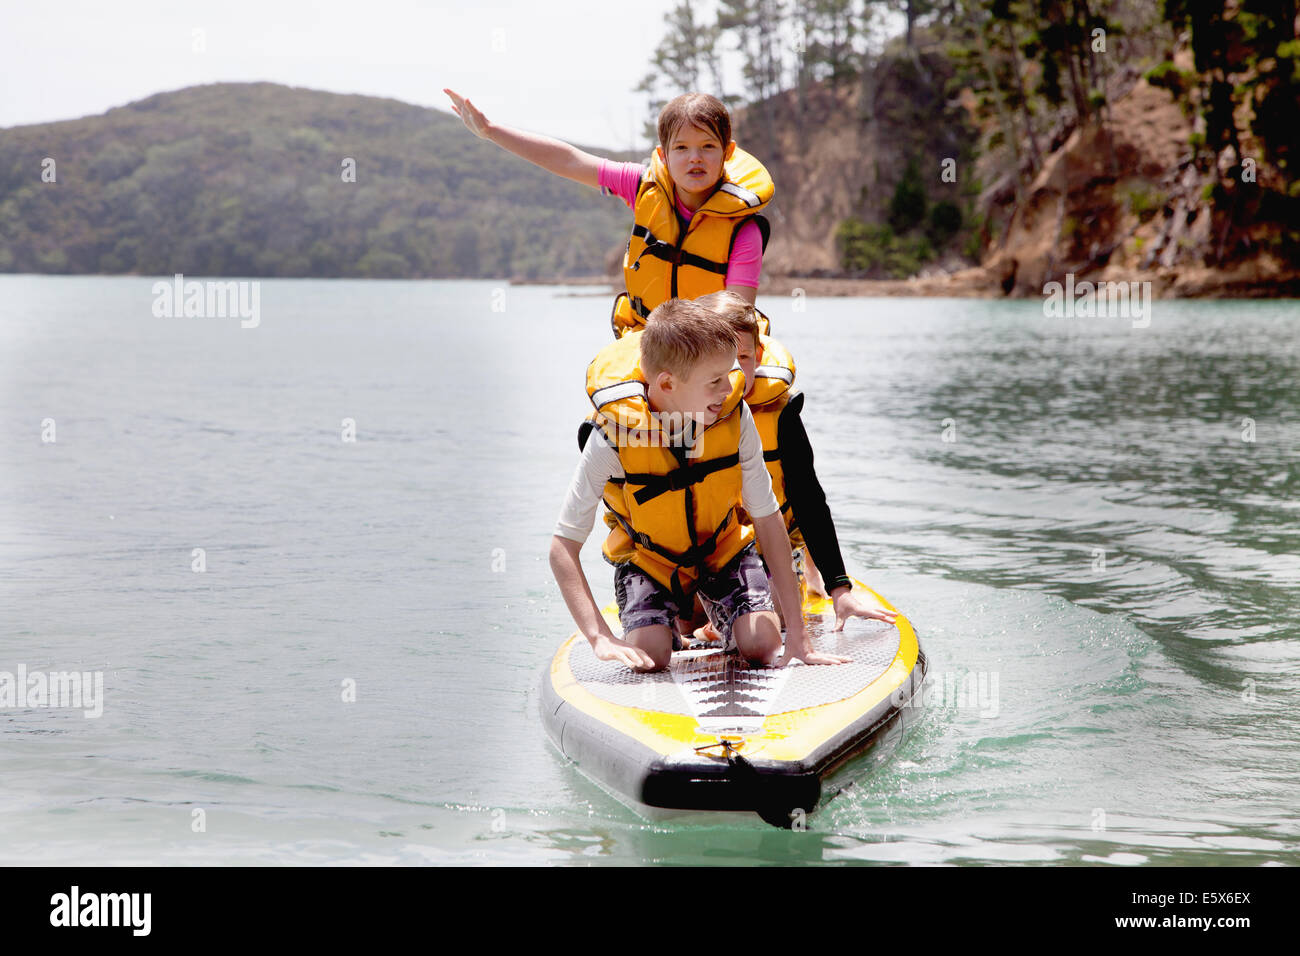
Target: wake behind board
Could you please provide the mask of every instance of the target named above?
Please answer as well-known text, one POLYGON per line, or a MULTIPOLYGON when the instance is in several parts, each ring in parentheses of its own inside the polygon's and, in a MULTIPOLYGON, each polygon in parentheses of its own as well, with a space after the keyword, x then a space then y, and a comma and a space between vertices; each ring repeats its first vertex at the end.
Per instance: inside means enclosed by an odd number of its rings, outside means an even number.
MULTIPOLYGON (((636 673, 624 664, 597 660, 586 638, 575 632, 560 646, 542 680, 542 716, 555 746, 589 776, 639 809, 754 811, 771 824, 788 828, 800 813, 811 813, 823 800, 824 785, 837 769, 888 737, 899 737, 914 710, 907 706, 924 679, 927 663, 910 622, 900 613, 894 625, 853 617, 838 634, 831 601, 810 593, 803 606, 807 631, 816 650, 850 656, 852 664, 810 666, 798 662, 784 668, 752 667, 740 656, 708 648, 674 652, 667 671, 636 673)), ((855 580, 854 587, 886 609, 896 610, 877 593, 855 580)), ((602 611, 615 635, 621 634, 615 605, 602 611)))

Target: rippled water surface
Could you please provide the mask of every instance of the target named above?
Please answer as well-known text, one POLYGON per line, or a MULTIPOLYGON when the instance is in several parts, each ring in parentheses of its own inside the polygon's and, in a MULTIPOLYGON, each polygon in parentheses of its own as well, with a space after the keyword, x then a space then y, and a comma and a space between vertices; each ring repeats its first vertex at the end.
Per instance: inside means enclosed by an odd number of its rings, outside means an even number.
MULTIPOLYGON (((809 818, 807 832, 778 832, 752 816, 646 822, 588 781, 548 744, 536 708, 541 670, 572 625, 546 565, 548 540, 575 458, 586 362, 609 338, 607 297, 480 282, 262 281, 259 327, 241 330, 238 319, 156 319, 148 278, 0 276, 0 671, 103 671, 103 716, 65 709, 0 707, 0 862, 318 863, 735 863, 739 862, 1300 864, 1300 302, 1157 302, 1148 329, 1121 319, 1047 319, 1036 302, 820 299, 761 302, 797 360, 808 428, 850 568, 910 616, 932 661, 933 699, 898 751, 862 767, 856 785, 809 818), (995 709, 946 693, 972 673, 997 682, 995 709)), ((611 575, 593 538, 583 554, 598 601, 612 598, 611 575)))

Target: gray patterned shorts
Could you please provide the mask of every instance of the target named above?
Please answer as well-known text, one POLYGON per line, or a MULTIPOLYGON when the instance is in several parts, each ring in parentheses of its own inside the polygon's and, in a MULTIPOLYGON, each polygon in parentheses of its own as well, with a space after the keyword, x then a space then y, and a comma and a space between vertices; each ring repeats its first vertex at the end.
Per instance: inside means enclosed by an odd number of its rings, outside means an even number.
MULTIPOLYGON (((716 573, 705 571, 700 581, 699 593, 710 622, 723 637, 728 649, 735 647, 732 631, 735 621, 743 614, 775 610, 767 574, 761 559, 750 544, 726 566, 716 573)), ((627 562, 615 568, 615 589, 620 621, 625 633, 638 628, 662 623, 675 633, 677 617, 689 618, 694 610, 691 604, 681 609, 670 592, 634 565, 627 562)))

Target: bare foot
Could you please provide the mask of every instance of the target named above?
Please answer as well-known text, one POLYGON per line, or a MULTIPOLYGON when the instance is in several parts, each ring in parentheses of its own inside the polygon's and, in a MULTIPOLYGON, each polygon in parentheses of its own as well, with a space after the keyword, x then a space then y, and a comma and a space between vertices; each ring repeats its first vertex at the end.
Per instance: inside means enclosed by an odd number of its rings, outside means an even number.
POLYGON ((709 642, 722 642, 722 635, 710 624, 706 624, 694 630, 694 639, 709 642))

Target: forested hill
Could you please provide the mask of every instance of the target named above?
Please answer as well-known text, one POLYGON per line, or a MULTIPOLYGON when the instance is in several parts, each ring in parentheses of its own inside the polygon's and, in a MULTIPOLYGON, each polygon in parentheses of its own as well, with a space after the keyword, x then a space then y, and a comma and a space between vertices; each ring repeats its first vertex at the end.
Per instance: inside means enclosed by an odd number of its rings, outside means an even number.
POLYGON ((543 171, 472 135, 454 115, 383 98, 322 92, 267 83, 220 83, 161 93, 93 117, 0 130, 0 272, 99 273, 346 277, 538 277, 603 275, 629 226, 624 204, 543 171))

